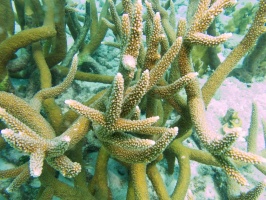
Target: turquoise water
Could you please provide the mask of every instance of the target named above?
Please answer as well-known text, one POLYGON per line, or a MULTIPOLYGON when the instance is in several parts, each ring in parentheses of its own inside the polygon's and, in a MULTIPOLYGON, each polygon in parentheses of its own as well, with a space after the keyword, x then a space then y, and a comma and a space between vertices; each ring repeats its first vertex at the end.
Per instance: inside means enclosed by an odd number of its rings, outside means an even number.
MULTIPOLYGON (((183 149, 191 149, 176 152, 171 161, 175 158, 174 166, 168 163, 165 155, 156 165, 156 169, 162 180, 157 180, 165 185, 161 187, 173 200, 185 195, 187 199, 228 199, 250 191, 265 180, 265 162, 258 167, 230 158, 230 161, 247 181, 249 186, 241 186, 229 178, 219 164, 219 157, 228 158, 228 150, 231 146, 218 152, 209 148, 202 140, 197 123, 211 132, 204 132, 209 140, 228 136, 228 131, 237 130, 238 134, 232 146, 244 152, 250 151, 265 158, 266 106, 266 85, 265 34, 261 34, 250 51, 239 58, 228 73, 205 108, 200 95, 195 121, 193 117, 193 96, 189 89, 195 79, 198 89, 205 99, 204 85, 216 71, 217 67, 223 68, 228 59, 244 40, 259 8, 259 1, 249 1, 239 0, 235 5, 223 10, 201 34, 217 37, 223 34, 229 38, 212 47, 206 47, 206 38, 198 45, 198 39, 194 44, 187 33, 192 33, 194 16, 202 19, 208 11, 209 5, 201 15, 194 14, 199 6, 182 0, 160 1, 162 8, 158 8, 156 1, 152 1, 154 14, 161 10, 161 31, 155 42, 156 51, 150 52, 152 38, 151 34, 155 27, 154 22, 149 26, 147 7, 143 1, 142 20, 135 35, 125 35, 126 28, 117 29, 118 24, 110 13, 110 4, 103 0, 77 1, 55 0, 53 5, 50 1, 13 1, 3 0, 0 4, 0 82, 0 90, 8 93, 0 92, 0 105, 9 115, 0 112, 2 134, 0 138, 0 199, 105 199, 108 195, 112 199, 127 199, 129 181, 133 182, 131 177, 132 171, 124 156, 129 152, 147 159, 145 155, 150 155, 148 149, 154 144, 158 144, 163 134, 153 136, 141 135, 146 129, 133 130, 126 128, 108 132, 105 126, 112 106, 116 109, 125 104, 127 96, 133 90, 143 71, 148 68, 153 79, 160 75, 161 71, 152 71, 164 58, 165 53, 175 41, 177 35, 183 37, 183 46, 191 50, 188 59, 191 63, 191 71, 199 72, 197 77, 188 83, 187 87, 180 90, 178 94, 168 92, 161 96, 154 98, 154 91, 157 86, 168 85, 189 71, 181 60, 185 56, 177 53, 170 56, 166 60, 177 56, 163 72, 160 80, 141 96, 139 92, 133 95, 140 109, 139 115, 134 107, 128 115, 124 116, 120 112, 118 117, 131 121, 159 115, 160 119, 151 127, 179 127, 178 137, 161 146, 173 150, 175 143, 180 143, 180 134, 191 128, 192 134, 186 133, 181 145, 183 149), (98 112, 87 116, 93 123, 89 125, 83 121, 79 124, 75 122, 65 101, 71 99, 85 103, 98 112), (60 92, 51 92, 43 98, 54 98, 38 103, 42 97, 34 96, 40 90, 58 85, 65 80, 75 53, 78 55, 78 68, 73 82, 62 84, 60 92), (128 145, 117 139, 122 132, 140 142, 146 139, 150 146, 140 147, 134 144, 128 145), (125 69, 124 55, 130 51, 130 46, 137 48, 139 54, 131 59, 134 69, 125 69), (64 166, 74 167, 73 161, 83 170, 74 177, 64 177, 64 166), (114 89, 117 85, 111 82, 119 71, 124 79, 123 89, 114 89), (49 160, 63 155, 70 159, 69 163, 54 165, 49 160), (182 177, 187 170, 181 168, 180 162, 190 154, 186 167, 190 169, 191 176, 182 177), (182 17, 188 25, 183 34, 176 31, 182 17), (5 128, 12 129, 14 136, 22 137, 13 142, 5 134, 5 128), (34 177, 29 161, 43 164, 37 171, 34 177), (45 149, 44 158, 37 151, 40 162, 32 156, 34 149, 45 149), (145 65, 149 53, 155 61, 150 69, 145 65), (130 39, 139 36, 141 45, 137 47, 137 41, 130 43, 130 39), (121 103, 114 102, 115 96, 122 93, 121 103), (250 138, 252 134, 255 149, 250 148, 250 138), (164 19, 162 9, 166 9, 169 19, 164 19), (176 185, 181 182, 184 188, 176 191, 176 185), (87 101, 96 96, 98 103, 92 103, 87 101), (112 148, 121 147, 121 152, 111 152, 112 148), (107 158, 98 153, 107 149, 107 158), (53 144, 57 146, 52 154, 49 148, 53 144), (106 135, 102 136, 99 127, 103 127, 106 135), (105 189, 99 189, 101 183, 108 185, 105 189), (169 166, 173 166, 173 174, 168 173, 169 166), (24 124, 20 127, 12 117, 24 124), (256 127, 257 121, 257 131, 252 131, 251 124, 256 127), (11 173, 6 169, 18 169, 11 173), (105 116, 99 119, 90 116, 105 116), (18 166, 26 165, 21 171, 18 166), (205 160, 197 155, 207 156, 205 160), (60 137, 61 133, 70 137, 60 137), (11 185, 15 189, 9 192, 11 185), (8 97, 11 92, 15 97, 8 97), (202 154, 195 154, 199 149, 202 154), (96 179, 97 170, 100 178, 96 179)), ((134 186, 136 190, 147 187, 147 193, 150 199, 159 199, 159 193, 151 176, 140 172, 142 176, 146 176, 146 184, 134 186)), ((121 1, 116 1, 117 18, 121 21, 127 9, 122 9, 121 1)), ((261 194, 257 199, 266 199, 265 182, 261 194)), ((130 26, 135 25, 131 17, 130 26)), ((139 87, 141 91, 148 83, 139 87)), ((139 7, 134 4, 133 9, 139 7)))

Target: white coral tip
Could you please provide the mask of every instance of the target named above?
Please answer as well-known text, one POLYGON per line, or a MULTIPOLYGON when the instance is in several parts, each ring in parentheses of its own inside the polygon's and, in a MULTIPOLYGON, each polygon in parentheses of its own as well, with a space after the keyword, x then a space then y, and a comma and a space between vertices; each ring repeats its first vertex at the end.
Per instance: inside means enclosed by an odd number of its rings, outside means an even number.
POLYGON ((9 134, 13 132, 11 129, 6 128, 6 129, 1 130, 1 134, 9 134))
POLYGON ((42 171, 42 169, 38 168, 34 169, 33 168, 31 175, 34 177, 39 177, 41 175, 42 171))
POLYGON ((122 74, 121 73, 117 73, 116 77, 119 78, 123 78, 122 74))
POLYGON ((154 120, 157 120, 155 121, 159 120, 160 117, 158 116, 154 116, 154 120))
POLYGON ((149 145, 154 145, 155 143, 155 141, 153 140, 149 140, 147 139, 149 145))
POLYGON ((64 141, 69 142, 70 142, 71 138, 68 136, 64 136, 63 139, 64 141))
POLYGON ((193 72, 194 77, 196 77, 200 74, 198 72, 193 72))
POLYGON ((149 70, 147 69, 142 73, 145 74, 149 74, 149 70))
POLYGON ((262 163, 266 163, 266 159, 262 157, 261 160, 262 163))
POLYGON ((178 132, 178 127, 175 127, 173 128, 176 133, 178 132))
POLYGON ((160 13, 158 12, 156 12, 155 17, 156 18, 160 19, 160 13))
POLYGON ((0 112, 2 113, 6 113, 6 110, 5 109, 0 107, 0 112))
POLYGON ((232 37, 232 33, 225 33, 224 35, 228 38, 232 37))
POLYGON ((130 70, 134 70, 136 67, 136 60, 133 56, 129 55, 124 55, 122 59, 123 67, 124 65, 125 69, 130 70))
POLYGON ((6 187, 6 192, 9 193, 13 192, 12 191, 12 190, 9 186, 7 189, 6 187))
POLYGON ((146 6, 147 5, 151 5, 151 3, 146 0, 145 1, 146 6))
POLYGON ((73 104, 74 100, 68 99, 70 100, 65 100, 65 104, 69 105, 73 104))
POLYGON ((126 13, 121 16, 123 17, 128 17, 128 14, 126 13))

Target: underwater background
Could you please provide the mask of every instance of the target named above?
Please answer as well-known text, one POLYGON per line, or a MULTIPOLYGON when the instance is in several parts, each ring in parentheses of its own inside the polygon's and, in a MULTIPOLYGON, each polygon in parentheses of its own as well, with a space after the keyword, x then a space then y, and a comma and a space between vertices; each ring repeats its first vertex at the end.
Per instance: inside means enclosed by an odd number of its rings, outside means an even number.
MULTIPOLYGON (((266 134, 266 38, 265 32, 259 38, 255 46, 237 64, 218 89, 205 110, 206 120, 215 132, 221 136, 227 134, 230 128, 239 128, 239 135, 232 146, 243 151, 248 151, 248 142, 251 126, 252 114, 256 113, 257 128, 256 145, 256 152, 252 152, 265 158, 266 134)), ((79 61, 78 70, 85 73, 107 75, 99 81, 98 78, 93 79, 81 74, 63 91, 55 99, 55 104, 59 106, 64 116, 70 109, 64 102, 69 99, 84 102, 93 97, 101 91, 109 89, 112 81, 120 69, 120 64, 123 51, 116 31, 110 29, 111 25, 105 22, 110 26, 102 40, 98 42, 98 47, 85 48, 97 36, 91 34, 94 30, 93 21, 92 25, 78 51, 79 61)), ((262 172, 256 168, 257 164, 249 164, 238 162, 234 163, 239 172, 247 179, 248 185, 242 186, 233 180, 228 181, 228 176, 221 167, 207 165, 190 159, 191 174, 185 199, 205 200, 242 199, 266 199, 265 159, 261 165, 264 171, 262 172), (247 193, 260 184, 261 183, 260 195, 255 198, 241 198, 240 193, 247 193)), ((216 36, 226 33, 232 33, 232 36, 222 43, 213 47, 199 46, 195 45, 191 51, 191 60, 194 69, 198 72, 197 77, 201 88, 211 75, 241 41, 247 33, 259 8, 259 0, 238 0, 234 6, 225 9, 216 17, 211 29, 204 32, 216 36)), ((66 46, 62 44, 53 46, 58 38, 51 39, 47 42, 45 38, 38 40, 51 70, 52 86, 59 85, 68 73, 63 69, 54 67, 65 62, 64 57, 71 59, 75 56, 65 56, 80 34, 86 13, 86 1, 63 0, 57 1, 64 4, 65 10, 62 14, 65 21, 65 32, 59 34, 65 34, 66 46), (61 52, 60 48, 66 48, 61 58, 49 56, 53 52, 61 52)), ((49 184, 43 186, 40 178, 31 176, 12 192, 5 191, 18 175, 8 177, 5 170, 15 168, 29 161, 29 152, 22 151, 10 144, 2 145, 5 138, 1 137, 2 141, 0 147, 0 200, 11 199, 75 199, 74 197, 59 197, 54 193, 46 198, 42 193, 49 184)), ((32 98, 41 88, 40 71, 34 62, 33 43, 28 44, 14 52, 6 67, 9 81, 9 86, 1 79, 0 90, 12 93, 30 103, 32 98), (19 65, 24 65, 21 69, 19 65)), ((45 13, 45 1, 29 0, 19 1, 12 1, 4 0, 0 6, 0 10, 7 18, 6 4, 11 3, 14 14, 14 33, 5 32, 7 20, 0 20, 0 54, 1 52, 1 43, 7 42, 9 37, 29 28, 41 27, 43 22, 35 22, 44 18, 33 18, 40 13, 33 9, 34 15, 29 19, 24 16, 23 20, 32 22, 32 27, 26 27, 26 23, 21 21, 22 11, 28 15, 27 6, 34 8, 37 1, 45 13)), ((77 148, 82 154, 83 179, 87 182, 80 185, 90 183, 96 171, 97 161, 102 144, 95 134, 97 126, 89 129, 83 138, 73 150, 65 153, 75 161, 81 158, 75 159, 75 152, 77 148)), ((109 200, 128 199, 128 183, 131 178, 128 165, 116 158, 111 153, 106 170, 111 195, 107 195, 109 200)), ((162 158, 156 165, 169 195, 174 191, 178 180, 180 167, 177 159, 175 159, 173 173, 169 174, 167 158, 162 158)), ((182 18, 186 18, 189 1, 183 0, 161 1, 159 2, 164 4, 170 17, 173 11, 177 22, 182 18)), ((193 133, 182 142, 185 147, 207 151, 203 146, 193 127, 193 133)), ((79 182, 75 179, 65 177, 55 169, 52 175, 59 181, 72 187, 79 182)), ((92 0, 87 2, 95 2, 96 10, 90 10, 91 15, 97 14, 99 18, 103 15, 102 10, 106 9, 104 0, 92 0)), ((165 121, 164 126, 168 128, 176 124, 181 115, 174 109, 165 121)), ((150 199, 161 199, 154 188, 154 184, 146 177, 148 189, 148 195, 150 199)), ((39 111, 42 116, 50 122, 49 112, 43 108, 39 111)), ((143 0, 143 24, 146 23, 148 12, 143 0)), ((141 119, 148 118, 146 108, 141 106, 141 119)), ((11 126, 2 115, 1 129, 11 126)), ((187 94, 184 88, 179 91, 181 98, 187 99, 187 94)), ((99 24, 96 34, 101 35, 105 30, 99 24)), ((146 41, 147 30, 143 29, 142 40, 146 41)), ((169 78, 169 68, 164 77, 169 78)), ((8 110, 1 102, 0 107, 8 110)), ((109 12, 108 20, 113 21, 109 12)), ((61 20, 55 17, 55 23, 61 20)), ((59 7, 55 12, 62 12, 59 7)), ((117 0, 115 6, 122 2, 117 0)), ((145 42, 143 48, 147 48, 147 43, 145 42)), ((105 103, 112 102, 108 98, 105 103)), ((138 82, 133 80, 132 85, 138 82)), ((121 19, 122 12, 118 15, 121 19)), ((78 195, 76 199, 81 199, 78 195)))

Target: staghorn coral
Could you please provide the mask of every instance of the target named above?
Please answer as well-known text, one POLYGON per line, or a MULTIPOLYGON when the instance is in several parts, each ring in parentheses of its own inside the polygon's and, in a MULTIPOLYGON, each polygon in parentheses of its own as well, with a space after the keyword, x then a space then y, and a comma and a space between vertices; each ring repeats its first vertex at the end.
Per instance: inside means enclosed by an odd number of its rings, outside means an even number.
MULTIPOLYGON (((225 33, 214 37, 205 32, 215 18, 227 7, 233 6, 236 2, 231 0, 200 0, 193 18, 187 21, 180 19, 175 31, 174 4, 171 0, 162 6, 158 0, 143 3, 139 0, 134 3, 128 0, 123 0, 116 5, 112 0, 105 2, 98 21, 95 1, 86 1, 86 17, 79 20, 85 20, 83 27, 79 26, 78 14, 71 4, 66 5, 67 13, 70 21, 64 23, 64 9, 65 1, 57 0, 53 3, 46 1, 42 4, 38 1, 16 1, 18 16, 20 2, 26 7, 25 18, 21 16, 19 22, 22 27, 27 26, 29 30, 22 30, 21 33, 34 32, 40 28, 52 28, 52 35, 47 35, 24 42, 22 46, 12 46, 14 38, 20 36, 18 33, 0 43, 0 51, 2 53, 1 45, 11 43, 8 60, 15 51, 25 45, 30 45, 34 63, 40 73, 40 89, 28 103, 16 96, 6 92, 0 92, 0 117, 9 128, 1 130, 0 148, 5 148, 4 140, 13 147, 30 155, 30 161, 12 169, 0 171, 0 178, 15 178, 6 191, 11 192, 17 189, 31 176, 38 177, 42 185, 36 199, 51 199, 56 196, 62 199, 113 199, 108 180, 108 161, 112 158, 126 167, 129 173, 127 199, 149 199, 147 178, 149 179, 158 198, 163 199, 184 199, 188 191, 191 174, 191 160, 222 168, 231 181, 244 185, 249 184, 238 168, 237 162, 254 164, 258 169, 265 172, 265 154, 256 152, 255 128, 250 129, 249 153, 232 146, 240 135, 240 128, 233 128, 222 136, 214 131, 205 116, 205 109, 222 82, 243 55, 253 46, 257 39, 265 30, 265 19, 266 1, 261 0, 252 26, 242 41, 217 68, 201 89, 191 62, 191 50, 195 45, 212 46, 220 45, 230 37, 232 33, 225 33), (90 56, 103 39, 107 27, 112 30, 117 40, 114 46, 120 49, 120 59, 118 65, 118 71, 115 76, 94 75, 76 70, 78 63, 75 53, 80 50, 81 63, 86 62, 86 56, 90 56), (63 114, 60 108, 53 99, 68 88, 74 78, 79 78, 112 84, 83 103, 73 100, 64 101, 74 112, 70 110, 63 114), (87 181, 84 160, 86 151, 82 150, 82 141, 89 130, 101 141, 93 177, 87 181), (171 173, 176 158, 179 168, 179 176, 174 191, 169 194, 156 164, 164 157, 167 159, 168 168, 171 173), (194 129, 204 149, 197 149, 186 146, 183 142, 191 136, 194 129), (64 81, 59 85, 52 87, 52 73, 64 75, 71 58, 73 58, 72 66, 64 81), (65 23, 68 24, 71 36, 76 40, 68 52, 65 43, 65 23), (57 178, 56 171, 73 180, 73 187, 57 178), (173 112, 180 117, 167 127, 166 121, 173 112), (89 44, 84 43, 86 32, 90 28, 91 40, 89 44), (57 19, 48 14, 54 13, 54 5, 59 6, 57 19), (39 15, 32 25, 29 20, 30 16, 39 15), (185 86, 186 99, 178 93, 185 86), (55 65, 62 60, 61 64, 50 71, 51 66, 55 65), (143 8, 146 4, 147 14, 143 16, 143 8), (38 27, 39 21, 44 22, 42 27, 38 27), (146 41, 142 40, 145 28, 146 41), (45 10, 43 19, 41 9, 45 10), (168 15, 168 7, 172 11, 168 15), (38 8, 35 12, 34 5, 38 8), (97 34, 103 27, 103 31, 97 34)), ((252 190, 235 198, 256 199, 265 186, 264 181, 252 190)), ((256 126, 255 110, 252 125, 256 126)))

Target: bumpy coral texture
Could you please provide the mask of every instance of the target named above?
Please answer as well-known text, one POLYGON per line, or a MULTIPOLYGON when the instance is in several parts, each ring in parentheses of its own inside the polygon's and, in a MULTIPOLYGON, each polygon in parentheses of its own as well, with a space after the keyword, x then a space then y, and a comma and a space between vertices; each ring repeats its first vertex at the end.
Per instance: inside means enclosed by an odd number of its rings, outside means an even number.
POLYGON ((1 0, 0 5, 1 14, 0 23, 2 30, 0 37, 0 90, 0 118, 5 123, 1 126, 0 149, 6 148, 6 144, 28 155, 30 159, 19 166, 6 170, 0 170, 0 179, 14 178, 6 190, 8 198, 31 177, 38 178, 41 185, 36 199, 51 199, 56 196, 62 199, 113 199, 113 192, 108 185, 112 183, 108 176, 108 160, 113 159, 126 167, 128 175, 127 199, 143 200, 150 199, 147 179, 149 179, 157 198, 178 200, 193 198, 189 186, 191 178, 191 161, 222 168, 227 179, 228 199, 258 199, 265 187, 265 180, 245 193, 235 190, 236 185, 249 185, 248 181, 238 168, 239 163, 253 165, 264 174, 266 174, 265 148, 262 152, 257 152, 258 110, 254 102, 248 140, 248 153, 233 146, 239 137, 241 127, 227 127, 226 133, 222 135, 213 130, 206 117, 205 110, 217 90, 230 72, 240 60, 255 44, 259 36, 265 32, 266 1, 262 0, 258 3, 258 9, 247 33, 242 40, 210 76, 201 89, 191 58, 193 46, 199 45, 207 48, 221 45, 231 37, 232 32, 214 36, 209 34, 208 29, 216 18, 223 10, 236 4, 235 0, 207 0, 189 1, 187 19, 176 19, 175 2, 170 0, 162 4, 159 0, 141 1, 124 0, 120 1, 107 0, 101 3, 101 12, 97 6, 97 1, 92 0, 84 2, 84 10, 79 10, 79 6, 71 2, 63 0, 54 0, 14 1, 14 6, 7 0, 1 0), (109 84, 106 88, 98 92, 85 102, 80 102, 73 99, 65 99, 67 113, 56 103, 55 98, 69 88, 74 79, 109 84), (120 49, 119 62, 114 76, 106 75, 100 64, 93 57, 93 53, 102 43, 120 49), (88 131, 100 142, 97 157, 94 174, 89 176, 86 171, 85 159, 90 151, 83 145, 88 131), (171 195, 169 193, 156 164, 165 158, 169 175, 173 173, 177 161, 179 171, 177 183, 171 195), (30 79, 30 83, 41 83, 32 85, 36 93, 28 102, 17 96, 19 91, 14 90, 12 78, 30 79), (196 149, 182 144, 194 132, 202 149, 196 149), (112 31, 116 42, 102 42, 108 29, 112 31), (53 86, 52 78, 66 77, 60 84, 53 86), (70 179, 73 186, 63 182, 57 172, 70 179), (67 37, 72 37, 75 43, 69 48, 67 47, 67 37), (15 33, 14 29, 15 19, 22 30, 15 33), (15 55, 18 49, 27 52, 24 56, 15 55), (174 121, 168 122, 169 116, 174 116, 174 121), (180 90, 185 91, 186 97, 180 94, 180 90), (36 70, 31 70, 32 64, 36 70), (39 77, 34 73, 39 71, 39 77))

